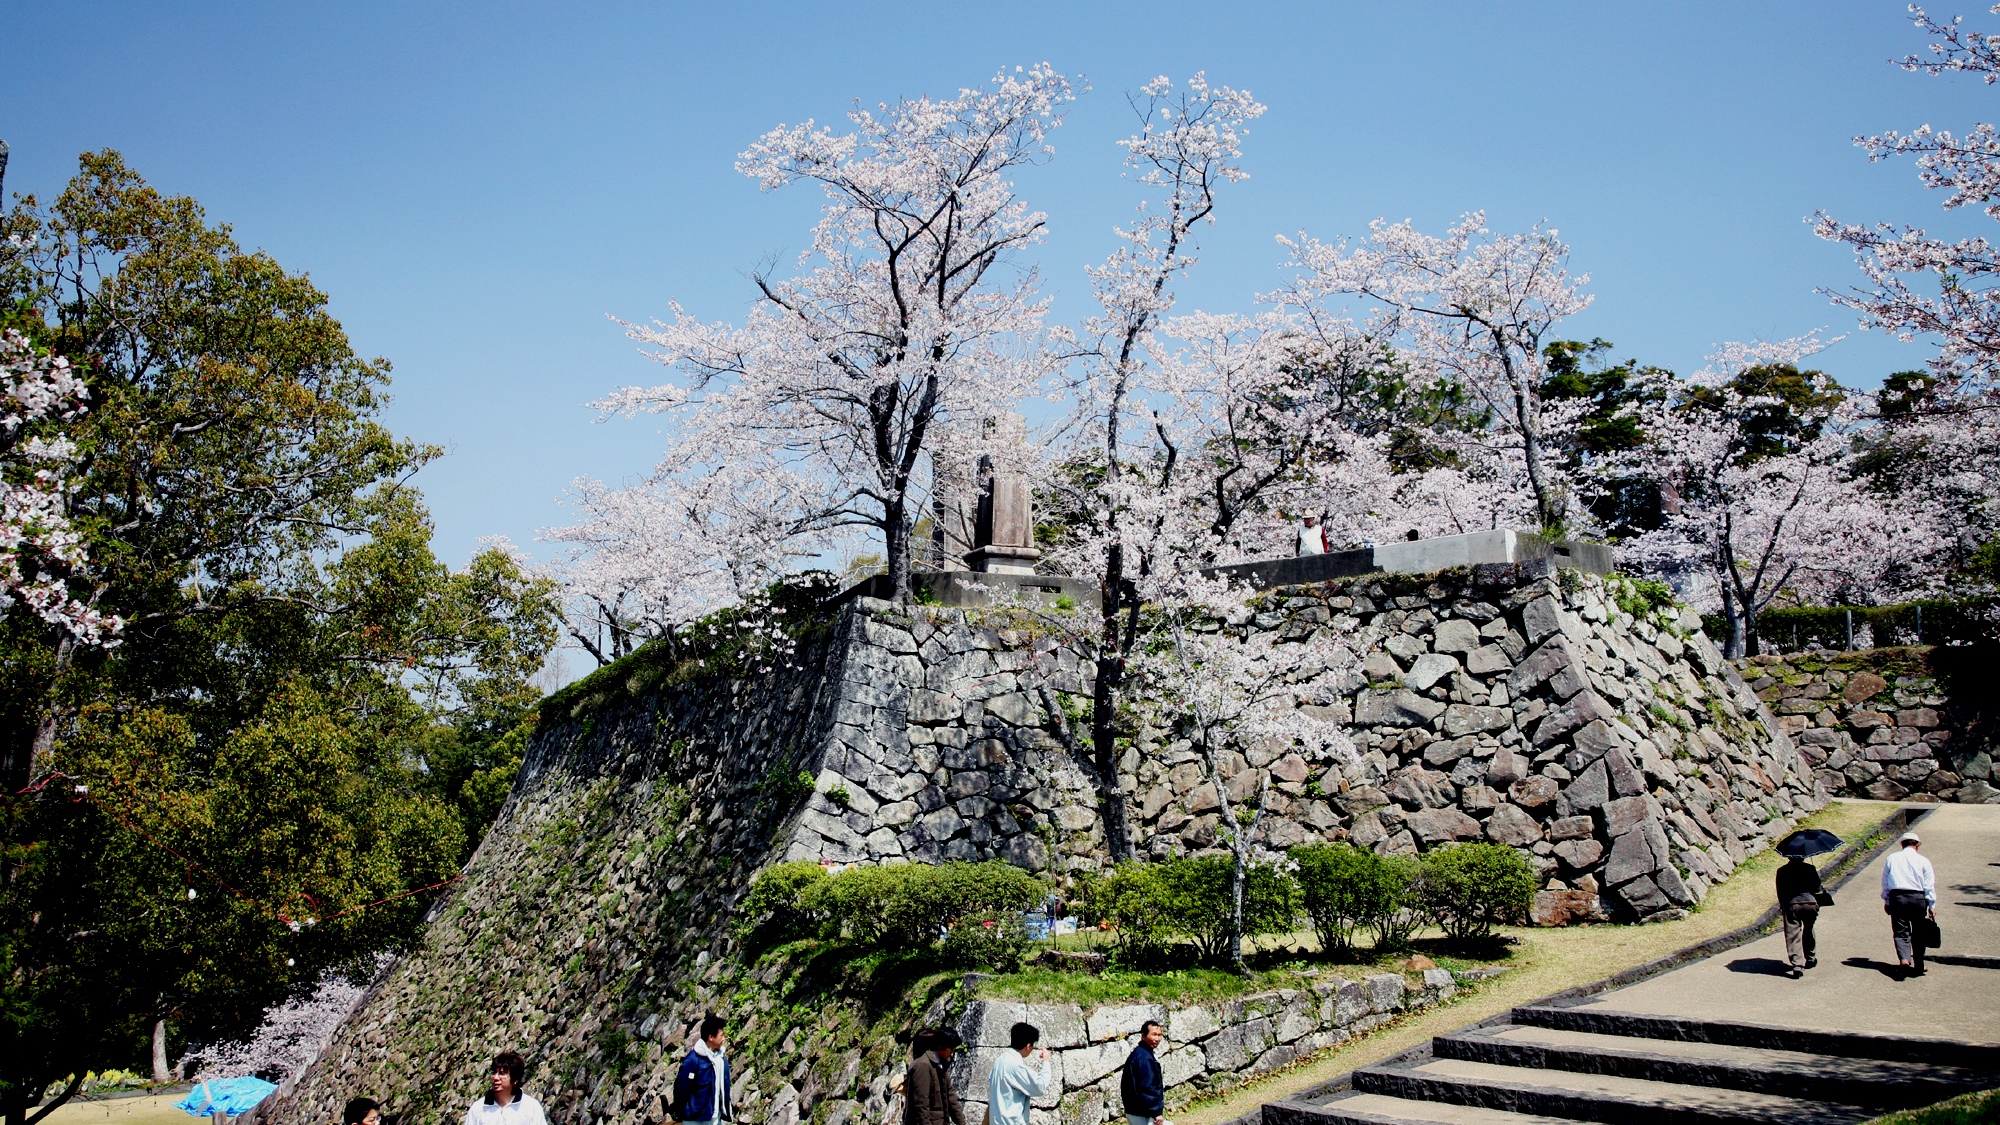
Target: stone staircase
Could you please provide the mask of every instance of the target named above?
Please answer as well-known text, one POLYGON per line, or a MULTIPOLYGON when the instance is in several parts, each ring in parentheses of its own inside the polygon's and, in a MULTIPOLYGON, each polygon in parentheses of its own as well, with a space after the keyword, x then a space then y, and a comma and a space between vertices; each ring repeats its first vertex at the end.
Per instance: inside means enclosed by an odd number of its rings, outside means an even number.
POLYGON ((1434 1038, 1429 1046, 1355 1072, 1335 1089, 1324 1089, 1264 1106, 1263 1125, 1550 1125, 1579 1121, 1629 1125, 1853 1125, 1894 1109, 1924 1105, 2000 1082, 2000 1045, 1654 1016, 1605 1009, 1547 1005, 1517 1008, 1504 1018, 1434 1038))

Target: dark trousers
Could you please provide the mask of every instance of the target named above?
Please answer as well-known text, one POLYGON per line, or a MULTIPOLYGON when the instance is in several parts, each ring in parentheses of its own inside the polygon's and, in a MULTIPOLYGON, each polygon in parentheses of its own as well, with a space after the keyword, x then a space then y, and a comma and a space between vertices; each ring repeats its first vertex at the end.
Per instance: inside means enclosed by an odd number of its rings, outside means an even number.
POLYGON ((1793 968, 1804 969, 1817 956, 1814 927, 1819 909, 1816 899, 1803 899, 1784 904, 1782 909, 1784 933, 1789 963, 1793 968))
POLYGON ((1892 935, 1898 961, 1911 961, 1914 968, 1920 970, 1924 969, 1924 946, 1917 941, 1916 923, 1928 916, 1929 909, 1926 897, 1922 891, 1908 890, 1891 890, 1886 906, 1892 920, 1892 935))

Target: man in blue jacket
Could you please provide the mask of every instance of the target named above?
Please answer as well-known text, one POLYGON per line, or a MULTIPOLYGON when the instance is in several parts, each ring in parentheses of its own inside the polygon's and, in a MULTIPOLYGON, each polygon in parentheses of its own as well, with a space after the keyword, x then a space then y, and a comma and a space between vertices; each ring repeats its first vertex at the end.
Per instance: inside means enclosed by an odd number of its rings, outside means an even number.
POLYGON ((1128 1058, 1121 1081, 1121 1097, 1129 1125, 1164 1125, 1164 1084, 1161 1070, 1155 1054, 1164 1037, 1164 1028, 1159 1022, 1149 1020, 1142 1027, 1140 1041, 1128 1058))
POLYGON ((732 1120, 728 1064, 723 1052, 725 1020, 711 1012, 700 1024, 699 1037, 683 1061, 675 1079, 671 1116, 687 1125, 705 1125, 732 1120))

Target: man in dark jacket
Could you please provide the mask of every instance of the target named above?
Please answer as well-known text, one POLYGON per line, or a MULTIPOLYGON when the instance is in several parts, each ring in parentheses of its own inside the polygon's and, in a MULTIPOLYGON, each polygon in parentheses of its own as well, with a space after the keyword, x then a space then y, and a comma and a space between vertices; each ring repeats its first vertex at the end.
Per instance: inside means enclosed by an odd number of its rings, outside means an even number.
POLYGON ((1164 1083, 1156 1052, 1164 1037, 1164 1027, 1156 1021, 1147 1021, 1142 1028, 1139 1042, 1128 1058, 1121 1081, 1121 1097, 1129 1125, 1164 1125, 1164 1083))
POLYGON ((712 1012, 701 1022, 698 1038, 684 1059, 675 1079, 671 1116, 687 1125, 700 1125, 731 1120, 729 1069, 723 1050, 725 1022, 712 1012))
POLYGON ((1795 979, 1802 977, 1803 971, 1817 966, 1814 926, 1820 906, 1818 896, 1823 890, 1819 872, 1801 856, 1793 856, 1776 873, 1776 890, 1782 917, 1789 964, 1787 975, 1795 979))
POLYGON ((906 1074, 904 1089, 905 1103, 903 1125, 966 1125, 961 1103, 949 1079, 947 1068, 957 1046, 962 1043, 961 1037, 951 1029, 926 1029, 920 1032, 913 1044, 914 1057, 906 1074))

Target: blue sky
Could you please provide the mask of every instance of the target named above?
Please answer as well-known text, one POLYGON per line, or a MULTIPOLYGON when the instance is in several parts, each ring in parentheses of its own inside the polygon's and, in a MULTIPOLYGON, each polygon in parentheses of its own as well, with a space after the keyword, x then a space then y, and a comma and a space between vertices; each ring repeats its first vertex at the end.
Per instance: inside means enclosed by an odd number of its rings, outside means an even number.
POLYGON ((1040 261, 1059 319, 1085 312, 1084 265, 1102 257, 1137 196, 1112 143, 1131 130, 1124 92, 1161 73, 1246 87, 1270 107, 1245 146, 1250 180, 1228 191, 1180 307, 1243 311, 1280 280, 1274 234, 1361 235, 1374 217, 1409 218, 1431 232, 1477 207, 1502 231, 1545 220, 1560 230, 1597 301, 1570 334, 1614 340, 1619 353, 1690 372, 1716 341, 1789 336, 1821 325, 1850 335, 1820 365, 1855 386, 1922 363, 1925 348, 1854 332, 1852 319, 1812 291, 1858 280, 1848 253, 1813 238, 1803 219, 1821 207, 1844 219, 1913 221, 1939 231, 1976 231, 1983 216, 1943 217, 1906 162, 1869 165, 1850 137, 1928 122, 1957 131, 1994 116, 1999 95, 1972 80, 1920 78, 1884 64, 1923 46, 1899 3, 1069 4, 126 4, 21 0, 9 5, 0 82, 0 134, 13 148, 6 191, 53 194, 85 148, 116 147, 160 189, 195 195, 244 242, 315 278, 361 351, 395 363, 393 427, 450 451, 419 477, 437 517, 440 552, 456 563, 496 532, 532 549, 535 529, 565 520, 558 495, 580 473, 617 481, 645 472, 660 450, 654 421, 597 423, 584 403, 617 385, 658 380, 608 317, 663 317, 672 298, 707 319, 735 318, 747 304, 751 268, 801 249, 819 200, 804 188, 765 194, 731 169, 735 152, 776 123, 836 119, 850 104, 955 90, 1011 66, 1048 61, 1092 86, 1056 135, 1057 160, 1021 179, 1022 194, 1051 217, 1040 261))

